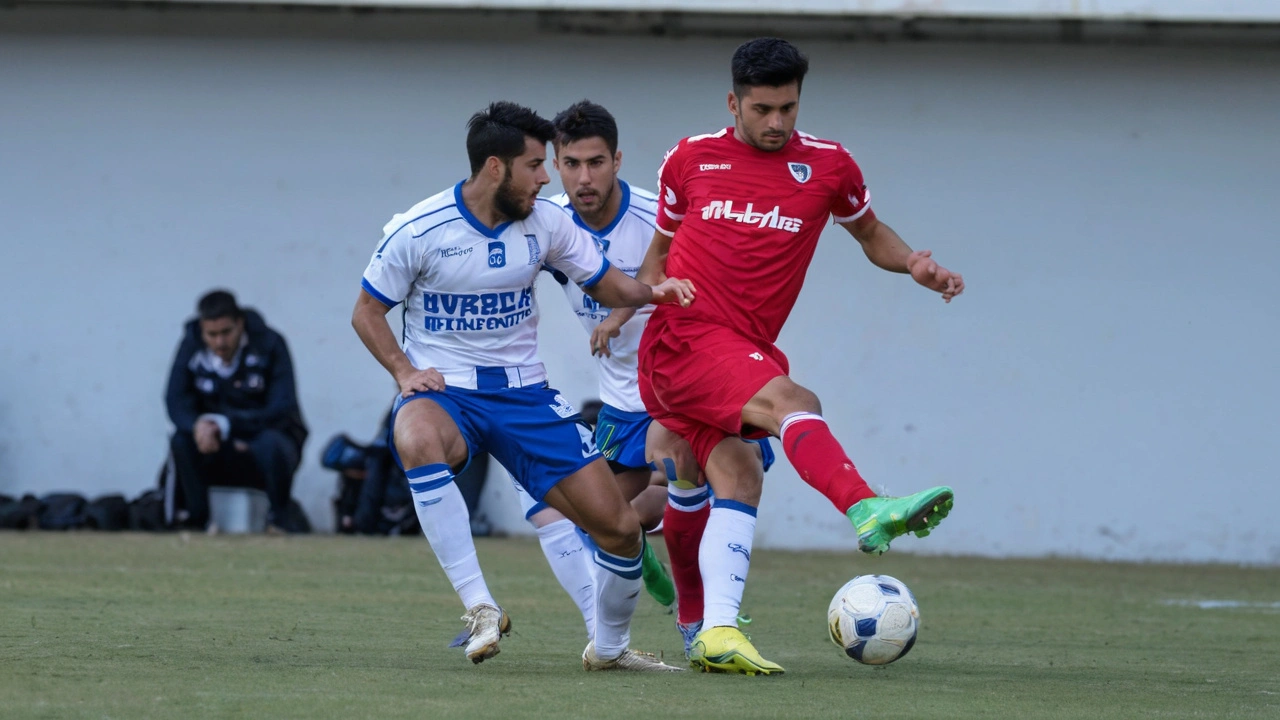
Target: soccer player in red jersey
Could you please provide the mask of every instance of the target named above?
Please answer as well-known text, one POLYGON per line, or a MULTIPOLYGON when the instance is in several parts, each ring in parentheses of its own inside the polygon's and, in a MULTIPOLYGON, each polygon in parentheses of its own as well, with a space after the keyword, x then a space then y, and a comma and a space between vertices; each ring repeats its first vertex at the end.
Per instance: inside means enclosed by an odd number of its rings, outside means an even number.
MULTIPOLYGON (((660 170, 658 227, 638 278, 653 283, 669 274, 691 280, 700 293, 690 307, 659 306, 643 334, 639 355, 640 393, 647 409, 657 421, 687 439, 715 494, 697 554, 704 585, 703 626, 693 643, 691 661, 707 670, 767 674, 782 672, 781 666, 763 659, 735 624, 748 569, 762 477, 739 437, 777 436, 797 473, 847 515, 857 531, 862 551, 884 553, 892 539, 909 532, 924 536, 949 512, 954 498, 950 487, 937 487, 902 498, 876 497, 827 427, 817 395, 788 378, 788 359, 774 344, 796 300, 821 233, 829 217, 855 237, 871 262, 885 270, 907 274, 948 302, 964 290, 963 277, 935 263, 929 250, 915 251, 873 213, 859 166, 841 145, 794 130, 808 60, 793 44, 776 38, 760 38, 740 45, 732 59, 733 87, 727 98, 734 126, 709 134, 685 138, 669 152, 660 170)), ((676 554, 694 552, 688 547, 668 547, 677 566, 676 554)), ((682 520, 668 511, 665 523, 682 520)))

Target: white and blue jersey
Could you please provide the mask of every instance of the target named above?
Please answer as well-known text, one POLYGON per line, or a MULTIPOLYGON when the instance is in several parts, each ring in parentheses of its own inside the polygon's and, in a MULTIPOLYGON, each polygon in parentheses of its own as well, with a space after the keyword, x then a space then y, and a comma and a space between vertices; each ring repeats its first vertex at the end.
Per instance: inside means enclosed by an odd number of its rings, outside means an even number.
MULTIPOLYGON (((654 234, 658 200, 653 194, 635 188, 620 180, 621 202, 618 213, 610 224, 600 231, 593 230, 581 220, 573 209, 567 194, 554 195, 551 201, 562 207, 575 224, 593 237, 610 264, 632 277, 636 276, 654 234)), ((619 336, 610 342, 611 357, 597 356, 600 400, 606 405, 626 413, 646 413, 638 389, 638 349, 645 324, 655 308, 649 305, 638 310, 633 318, 621 327, 619 336)), ((608 316, 610 309, 601 306, 573 282, 561 281, 571 307, 589 334, 608 316)))
POLYGON ((459 184, 420 203, 388 223, 360 284, 367 293, 389 307, 405 303, 403 351, 417 369, 435 368, 445 378, 446 390, 417 393, 397 400, 391 422, 406 402, 428 397, 450 413, 473 454, 488 451, 524 484, 530 495, 539 501, 555 483, 600 457, 590 434, 577 411, 556 391, 547 387, 545 368, 537 357, 537 307, 533 283, 544 265, 589 288, 603 276, 610 265, 590 237, 556 205, 540 198, 528 218, 487 228, 465 207, 459 184))
POLYGON ((477 388, 476 367, 507 367, 513 386, 526 386, 545 380, 545 370, 537 355, 537 307, 533 283, 544 265, 559 271, 575 284, 590 287, 602 277, 610 264, 585 232, 554 203, 540 198, 528 218, 488 228, 469 212, 461 197, 462 183, 423 201, 387 224, 360 283, 365 291, 389 307, 405 302, 403 350, 417 369, 436 368, 451 387, 477 388))

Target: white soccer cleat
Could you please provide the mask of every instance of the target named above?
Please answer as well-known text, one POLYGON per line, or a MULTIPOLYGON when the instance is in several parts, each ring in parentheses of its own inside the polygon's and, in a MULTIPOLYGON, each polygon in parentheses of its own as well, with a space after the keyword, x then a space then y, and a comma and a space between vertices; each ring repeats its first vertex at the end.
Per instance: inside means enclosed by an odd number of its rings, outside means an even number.
POLYGON ((647 672, 683 672, 684 668, 668 665, 664 663, 654 655, 650 653, 628 649, 616 658, 605 660, 598 658, 595 653, 594 641, 590 641, 582 656, 583 669, 587 671, 606 671, 617 670, 647 672))
POLYGON ((459 638, 466 641, 465 653, 468 659, 477 664, 500 653, 499 642, 501 636, 511 633, 511 622, 509 616, 502 609, 486 604, 481 604, 469 610, 461 619, 467 624, 467 628, 459 638))

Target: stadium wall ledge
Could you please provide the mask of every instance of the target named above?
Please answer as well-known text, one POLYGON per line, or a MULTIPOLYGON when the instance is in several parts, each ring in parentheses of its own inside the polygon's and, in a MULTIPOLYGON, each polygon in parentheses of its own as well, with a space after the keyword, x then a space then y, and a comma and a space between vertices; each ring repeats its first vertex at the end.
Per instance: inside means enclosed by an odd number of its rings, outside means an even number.
MULTIPOLYGON (((428 17, 430 24, 472 29, 479 19, 497 32, 678 37, 737 37, 766 34, 788 37, 873 41, 938 41, 1158 45, 1280 45, 1280 3, 1243 0, 1207 9, 1208 3, 1173 0, 1155 4, 1136 0, 929 0, 805 0, 788 4, 743 0, 703 0, 608 3, 597 0, 171 0, 11 0, 0 5, 0 13, 8 13, 10 30, 38 21, 40 15, 16 17, 23 10, 61 11, 106 13, 81 31, 109 30, 98 23, 125 24, 138 13, 202 11, 202 27, 217 26, 217 10, 255 12, 265 23, 262 30, 269 33, 271 17, 286 18, 295 29, 301 13, 321 22, 312 28, 315 34, 325 35, 323 16, 348 16, 380 37, 414 36, 417 23, 400 23, 406 19, 428 17)), ((344 22, 340 34, 348 37, 361 29, 344 22)), ((239 34, 244 26, 228 18, 239 34)))

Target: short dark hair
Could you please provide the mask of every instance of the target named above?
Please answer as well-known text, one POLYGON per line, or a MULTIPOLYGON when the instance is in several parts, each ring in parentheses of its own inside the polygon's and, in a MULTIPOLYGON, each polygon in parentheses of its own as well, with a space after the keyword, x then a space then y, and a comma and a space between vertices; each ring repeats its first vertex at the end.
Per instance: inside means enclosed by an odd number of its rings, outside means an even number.
POLYGON ((771 37, 762 37, 744 43, 737 48, 732 59, 733 92, 740 97, 752 87, 781 87, 796 82, 798 91, 802 88, 803 80, 809 68, 809 59, 788 41, 771 37))
POLYGON ((469 121, 466 147, 473 177, 482 168, 489 157, 497 157, 507 164, 525 152, 526 146, 526 137, 531 137, 545 144, 555 138, 555 128, 550 122, 529 108, 508 101, 497 101, 472 116, 469 121))
POLYGON ((197 306, 198 317, 202 320, 212 320, 224 318, 239 319, 244 316, 233 294, 226 290, 218 289, 209 292, 199 299, 197 306))
POLYGON ((609 111, 600 105, 585 99, 572 105, 555 116, 553 123, 557 133, 555 141, 558 146, 592 137, 598 137, 604 140, 611 154, 616 154, 618 141, 618 131, 615 119, 609 111))

